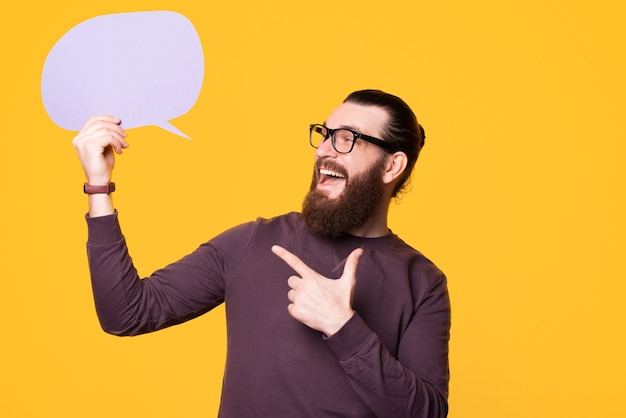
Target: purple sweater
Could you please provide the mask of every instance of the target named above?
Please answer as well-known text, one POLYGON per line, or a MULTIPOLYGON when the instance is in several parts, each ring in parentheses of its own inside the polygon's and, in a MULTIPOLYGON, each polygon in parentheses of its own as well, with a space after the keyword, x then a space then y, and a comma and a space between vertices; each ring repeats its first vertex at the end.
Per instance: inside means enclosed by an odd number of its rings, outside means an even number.
POLYGON ((87 219, 89 230, 87 249, 97 312, 103 330, 116 335, 134 335, 158 330, 196 317, 226 301, 228 348, 219 417, 225 418, 260 417, 443 417, 447 416, 448 366, 448 346, 450 323, 450 308, 445 276, 434 264, 393 234, 378 238, 346 237, 332 241, 320 238, 308 232, 297 212, 270 219, 262 219, 236 227, 212 239, 187 256, 141 280, 130 258, 116 215, 87 219), (359 246, 365 250, 358 267, 353 306, 356 313, 338 332, 329 338, 293 319, 287 311, 288 277, 295 272, 269 249, 274 244, 281 245, 298 256, 313 269, 327 277, 340 277, 347 254, 359 246))

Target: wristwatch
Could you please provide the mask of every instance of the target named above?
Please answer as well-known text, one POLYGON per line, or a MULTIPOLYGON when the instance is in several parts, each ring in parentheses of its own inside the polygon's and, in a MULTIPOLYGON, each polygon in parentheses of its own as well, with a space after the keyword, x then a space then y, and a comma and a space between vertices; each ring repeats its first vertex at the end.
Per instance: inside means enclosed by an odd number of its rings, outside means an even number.
POLYGON ((111 182, 110 184, 104 185, 96 186, 85 183, 83 187, 83 190, 85 194, 109 194, 115 191, 115 183, 111 182))

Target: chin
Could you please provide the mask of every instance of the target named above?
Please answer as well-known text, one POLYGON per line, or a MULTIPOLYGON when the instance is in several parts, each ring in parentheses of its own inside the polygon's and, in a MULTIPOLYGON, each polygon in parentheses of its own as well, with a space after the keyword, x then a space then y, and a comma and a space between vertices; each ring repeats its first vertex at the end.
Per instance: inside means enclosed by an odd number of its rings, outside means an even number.
POLYGON ((344 188, 338 189, 340 190, 335 189, 331 189, 331 190, 323 188, 317 187, 315 190, 316 193, 330 200, 336 200, 341 197, 344 191, 344 188))

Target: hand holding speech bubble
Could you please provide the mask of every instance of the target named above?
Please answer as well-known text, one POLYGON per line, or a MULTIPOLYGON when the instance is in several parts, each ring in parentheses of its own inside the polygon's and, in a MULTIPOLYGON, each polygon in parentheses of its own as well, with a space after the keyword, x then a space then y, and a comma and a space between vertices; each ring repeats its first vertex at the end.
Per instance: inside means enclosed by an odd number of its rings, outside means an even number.
POLYGON ((186 138, 190 139, 168 121, 186 113, 192 108, 198 98, 204 78, 204 61, 201 42, 195 29, 189 20, 181 14, 167 11, 150 11, 105 15, 96 17, 83 22, 71 29, 56 43, 47 56, 42 73, 41 91, 44 106, 51 120, 63 129, 79 131, 89 116, 100 114, 110 114, 120 118, 125 129, 154 125, 186 138))

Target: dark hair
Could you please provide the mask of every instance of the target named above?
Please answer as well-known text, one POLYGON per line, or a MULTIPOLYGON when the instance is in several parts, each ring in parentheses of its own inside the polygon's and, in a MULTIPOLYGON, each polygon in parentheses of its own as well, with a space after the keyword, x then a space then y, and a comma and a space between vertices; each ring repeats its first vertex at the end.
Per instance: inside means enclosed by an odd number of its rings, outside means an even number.
POLYGON ((389 115, 389 121, 382 129, 382 139, 395 145, 398 151, 404 152, 407 156, 408 161, 406 167, 394 189, 392 195, 394 197, 407 186, 409 178, 425 141, 425 132, 410 107, 400 98, 391 94, 378 90, 360 90, 352 93, 343 101, 368 106, 376 106, 385 109, 389 115))

